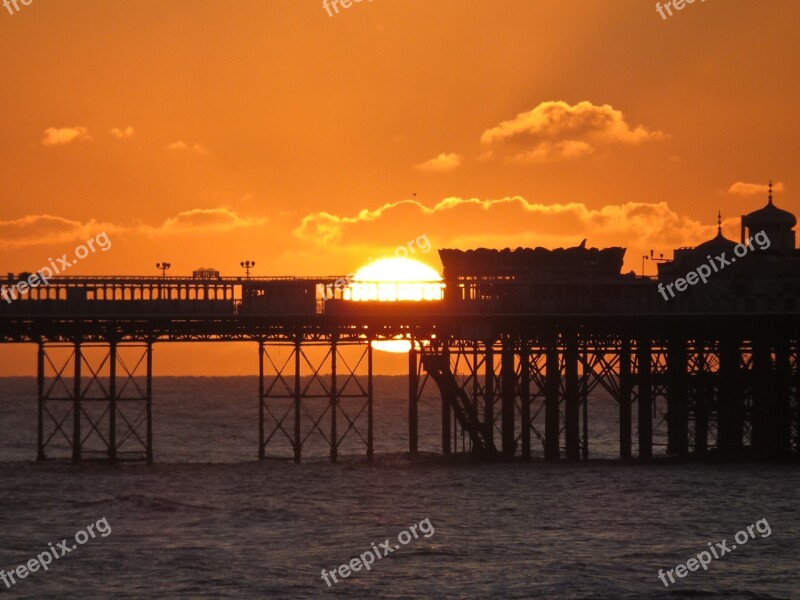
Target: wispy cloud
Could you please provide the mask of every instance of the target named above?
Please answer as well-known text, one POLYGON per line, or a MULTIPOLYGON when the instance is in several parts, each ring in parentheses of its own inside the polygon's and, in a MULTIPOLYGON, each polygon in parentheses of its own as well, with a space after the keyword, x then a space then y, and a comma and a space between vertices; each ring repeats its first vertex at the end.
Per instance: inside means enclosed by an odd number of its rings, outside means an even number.
POLYGON ((188 151, 198 155, 205 155, 209 153, 209 150, 205 147, 197 143, 191 145, 181 140, 180 140, 167 145, 167 149, 174 151, 188 151))
POLYGON ((440 153, 439 155, 429 160, 414 166, 416 169, 425 172, 445 172, 452 171, 460 167, 463 161, 463 157, 454 153, 440 153))
POLYGON ((0 248, 15 248, 56 243, 66 243, 74 240, 85 239, 102 231, 109 233, 117 229, 114 225, 93 220, 83 222, 49 214, 28 215, 18 219, 10 220, 0 220, 0 248))
MULTIPOLYGON (((769 189, 768 184, 763 184, 747 183, 739 181, 731 185, 728 191, 729 194, 744 196, 751 196, 756 195, 767 196, 769 189)), ((784 184, 780 182, 776 182, 773 186, 773 191, 776 193, 780 193, 784 191, 784 184)))
POLYGON ((178 233, 190 231, 225 231, 245 227, 259 226, 267 222, 267 218, 251 217, 243 216, 232 210, 224 207, 205 209, 193 209, 181 212, 176 215, 165 220, 159 227, 141 229, 148 233, 161 234, 178 233))
POLYGON ((133 126, 128 126, 124 128, 112 128, 110 131, 111 135, 119 139, 123 139, 132 137, 135 132, 133 126))
POLYGON ((83 240, 102 231, 119 235, 134 234, 145 234, 151 236, 161 236, 194 232, 227 231, 265 225, 268 219, 259 217, 244 216, 229 208, 219 207, 205 209, 201 208, 184 211, 166 219, 160 225, 129 225, 91 220, 85 222, 49 214, 29 215, 13 220, 0 220, 0 249, 17 248, 31 246, 52 244, 83 240))
POLYGON ((47 128, 40 143, 45 146, 56 146, 69 144, 73 142, 82 140, 91 141, 91 137, 85 127, 78 126, 74 127, 67 127, 63 128, 51 127, 47 128))

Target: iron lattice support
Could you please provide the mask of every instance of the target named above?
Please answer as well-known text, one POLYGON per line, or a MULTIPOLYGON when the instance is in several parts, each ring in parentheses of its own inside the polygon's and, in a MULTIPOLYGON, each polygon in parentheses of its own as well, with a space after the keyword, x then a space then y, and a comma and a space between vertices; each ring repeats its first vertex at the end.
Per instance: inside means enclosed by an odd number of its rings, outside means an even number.
POLYGON ((644 461, 652 459, 653 443, 653 419, 654 415, 653 400, 651 342, 650 338, 640 338, 636 340, 635 359, 635 380, 636 388, 635 397, 637 401, 638 415, 638 459, 644 461))
POLYGON ((499 453, 508 459, 518 455, 529 459, 533 454, 531 444, 533 436, 540 442, 542 455, 548 460, 559 460, 562 454, 570 460, 588 459, 588 423, 587 400, 590 384, 586 346, 575 333, 562 338, 551 336, 544 341, 503 337, 495 341, 454 341, 423 348, 423 363, 427 372, 436 382, 442 394, 442 446, 445 454, 457 449, 458 429, 462 434, 462 450, 492 456, 498 453, 496 440, 499 436, 499 453))
POLYGON ((719 342, 702 339, 697 339, 689 343, 688 366, 689 370, 688 423, 689 445, 694 448, 694 453, 699 457, 719 449, 719 413, 721 390, 720 364, 721 346, 719 342))
POLYGON ((292 459, 299 463, 305 451, 315 457, 327 453, 333 463, 337 460, 341 450, 365 449, 368 461, 372 459, 374 450, 373 405, 373 375, 372 348, 371 343, 343 341, 334 336, 327 340, 306 340, 299 336, 292 342, 259 341, 259 458, 292 459), (365 369, 367 374, 358 374, 365 369))
POLYGON ((408 395, 409 402, 408 407, 409 447, 409 453, 413 456, 418 454, 419 440, 419 415, 418 411, 419 401, 430 378, 423 368, 422 362, 419 358, 419 353, 418 346, 412 344, 412 348, 409 350, 408 359, 409 382, 408 395))
MULTIPOLYGON (((603 362, 599 355, 591 353, 591 345, 574 331, 566 331, 559 335, 551 334, 539 339, 526 341, 519 356, 520 364, 525 366, 519 371, 525 375, 520 378, 521 397, 527 398, 529 402, 523 404, 527 418, 522 421, 529 424, 528 434, 533 433, 540 443, 545 460, 556 461, 565 458, 569 460, 588 460, 588 394, 605 376, 603 372, 592 369, 603 362)), ((523 457, 527 447, 523 442, 523 457)))
MULTIPOLYGON (((529 331, 477 339, 436 339, 431 345, 417 344, 409 354, 409 452, 418 452, 419 399, 429 377, 436 382, 442 395, 442 451, 448 454, 459 450, 489 456, 586 460, 589 452, 588 395, 603 390, 618 403, 620 457, 633 457, 633 406, 638 408, 638 458, 650 460, 656 448, 675 456, 703 455, 783 461, 797 456, 800 450, 800 369, 797 337, 731 331, 721 336, 691 337, 680 331, 655 337, 631 331, 624 335, 595 336, 575 327, 553 328, 533 334, 529 331)), ((373 458, 373 416, 372 349, 366 340, 335 333, 297 332, 279 337, 259 336, 259 458, 300 458, 324 452, 333 461, 355 449, 373 458)), ((74 462, 92 459, 153 461, 152 412, 152 342, 125 342, 78 338, 68 342, 39 342, 37 358, 38 419, 36 459, 69 458, 74 462)))
POLYGON ((580 401, 584 412, 583 422, 584 426, 583 436, 584 460, 588 457, 588 395, 602 389, 618 404, 619 418, 619 438, 620 458, 631 459, 632 445, 632 406, 634 401, 632 368, 633 364, 632 345, 629 338, 610 338, 586 340, 582 348, 582 362, 581 367, 583 372, 580 401))
POLYGON ((741 349, 741 340, 732 336, 726 336, 719 341, 719 367, 717 372, 718 384, 717 412, 718 416, 718 447, 721 454, 731 457, 739 456, 743 453, 744 443, 745 403, 745 381, 744 362, 741 349))
POLYGON ((667 411, 664 417, 667 423, 667 454, 684 457, 688 455, 689 449, 689 409, 688 402, 689 398, 688 363, 688 341, 679 335, 675 335, 668 340, 667 347, 667 354, 666 387, 667 411))
POLYGON ((152 344, 85 343, 77 339, 73 344, 55 344, 39 343, 37 362, 38 411, 37 460, 70 458, 74 464, 89 459, 106 459, 111 462, 140 460, 153 463, 152 437, 152 344), (145 375, 137 375, 143 369, 145 375))
POLYGON ((743 397, 743 401, 741 412, 743 439, 742 444, 744 448, 744 454, 751 453, 753 448, 753 420, 754 416, 753 411, 755 391, 754 378, 755 370, 755 346, 752 341, 743 341, 737 349, 740 364, 739 368, 740 372, 743 397))

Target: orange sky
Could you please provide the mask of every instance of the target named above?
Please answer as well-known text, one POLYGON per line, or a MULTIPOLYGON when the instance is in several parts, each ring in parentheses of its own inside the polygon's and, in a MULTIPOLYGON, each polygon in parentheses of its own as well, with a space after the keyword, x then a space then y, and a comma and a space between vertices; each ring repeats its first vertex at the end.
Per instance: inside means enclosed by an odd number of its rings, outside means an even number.
MULTIPOLYGON (((710 238, 721 208, 729 238, 738 235, 738 215, 765 204, 764 191, 744 184, 764 184, 771 177, 783 184, 775 203, 800 214, 794 168, 800 135, 797 116, 800 3, 795 0, 713 0, 691 4, 664 21, 648 0, 504 0, 497 2, 434 0, 377 0, 355 4, 330 18, 318 0, 138 0, 134 2, 34 0, 12 15, 0 5, 0 46, 3 58, 0 153, 0 271, 36 270, 101 230, 114 242, 110 251, 92 255, 71 269, 70 274, 155 273, 156 261, 170 260, 173 274, 187 274, 201 265, 237 275, 242 259, 257 260, 256 274, 343 274, 424 234, 435 247, 572 246, 587 237, 589 246, 627 245, 626 269, 640 270, 642 252, 665 252, 710 238)), ((192 348, 192 359, 160 345, 159 373, 253 373, 256 354, 244 346, 192 348)), ((32 353, 0 348, 0 374, 32 373, 32 353)), ((418 257, 440 270, 435 251, 418 257)))

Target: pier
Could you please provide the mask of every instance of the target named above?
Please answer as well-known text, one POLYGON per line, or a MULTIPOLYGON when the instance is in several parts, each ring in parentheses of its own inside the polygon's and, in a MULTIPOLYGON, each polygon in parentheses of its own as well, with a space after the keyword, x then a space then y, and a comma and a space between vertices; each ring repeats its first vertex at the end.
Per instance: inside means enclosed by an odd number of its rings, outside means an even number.
MULTIPOLYGON (((653 289, 651 312, 641 303, 621 304, 615 312, 555 312, 531 314, 446 311, 446 303, 424 307, 355 305, 345 310, 307 314, 236 314, 236 300, 220 300, 238 285, 228 280, 208 285, 209 299, 159 300, 133 299, 163 280, 103 278, 102 283, 122 300, 53 300, 24 298, 0 312, 0 342, 38 344, 38 459, 52 458, 47 448, 54 439, 68 440, 73 461, 92 458, 153 460, 152 413, 153 347, 170 342, 245 342, 253 345, 260 386, 254 392, 254 419, 258 411, 258 457, 290 456, 301 461, 304 439, 316 432, 327 438, 332 461, 345 436, 359 436, 369 459, 372 455, 372 341, 402 337, 414 343, 409 355, 409 453, 417 452, 417 404, 423 385, 437 385, 442 397, 442 453, 455 452, 460 431, 467 435, 471 451, 487 456, 580 460, 589 458, 588 397, 599 386, 619 404, 619 457, 649 459, 660 445, 675 456, 715 454, 735 458, 753 457, 780 461, 797 455, 800 321, 797 312, 667 312, 653 289), (323 359, 314 359, 308 349, 323 346, 323 359), (219 303, 227 303, 231 314, 223 314, 219 303), (638 415, 634 445, 634 406, 638 415)), ((70 295, 101 280, 66 278, 50 284, 70 295)), ((190 281, 169 283, 189 289, 190 281)))
MULTIPOLYGON (((739 245, 721 235, 692 249, 677 249, 673 260, 660 265, 658 279, 621 273, 624 248, 594 248, 440 251, 443 266, 442 300, 400 301, 358 301, 334 286, 339 277, 57 277, 10 302, 0 302, 0 344, 37 344, 38 459, 154 461, 152 376, 155 346, 174 342, 251 344, 254 370, 259 376, 258 390, 253 390, 254 456, 301 461, 309 435, 323 438, 335 462, 345 441, 355 443, 369 461, 373 456, 373 342, 403 339, 408 345, 408 452, 418 453, 419 398, 428 385, 441 397, 441 453, 467 452, 486 459, 541 458, 550 462, 590 459, 589 399, 595 391, 607 393, 618 405, 619 458, 648 461, 658 456, 777 461, 797 460, 800 449, 799 403, 800 375, 800 255, 794 246, 794 216, 773 206, 771 195, 767 207, 744 217, 739 245), (657 287, 721 252, 734 253, 758 229, 771 243, 674 299, 665 300, 657 287)), ((22 278, 10 275, 8 287, 22 278)))

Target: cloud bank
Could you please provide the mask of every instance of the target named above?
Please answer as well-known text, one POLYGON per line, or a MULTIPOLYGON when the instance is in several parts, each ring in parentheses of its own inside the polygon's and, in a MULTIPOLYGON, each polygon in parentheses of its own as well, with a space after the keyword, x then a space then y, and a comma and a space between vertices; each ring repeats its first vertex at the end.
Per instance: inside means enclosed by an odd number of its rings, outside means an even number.
POLYGON ((641 125, 634 127, 628 124, 622 112, 607 104, 595 105, 587 100, 571 105, 563 101, 546 101, 529 111, 520 113, 515 117, 485 131, 481 137, 485 158, 499 156, 522 162, 545 162, 574 159, 591 154, 603 147, 614 145, 637 145, 649 141, 666 139, 667 135, 660 131, 650 130, 641 125))

